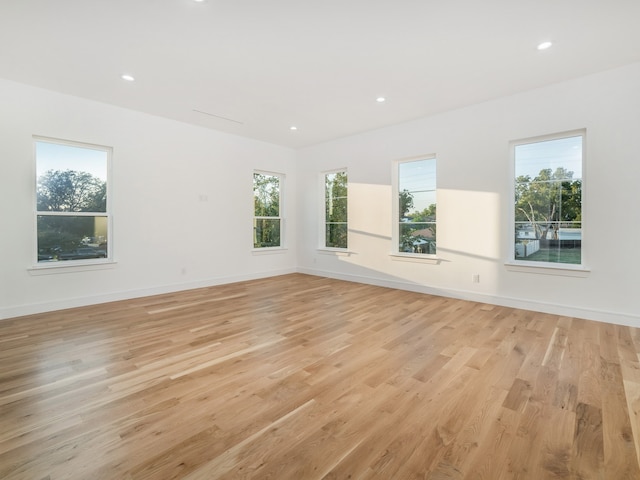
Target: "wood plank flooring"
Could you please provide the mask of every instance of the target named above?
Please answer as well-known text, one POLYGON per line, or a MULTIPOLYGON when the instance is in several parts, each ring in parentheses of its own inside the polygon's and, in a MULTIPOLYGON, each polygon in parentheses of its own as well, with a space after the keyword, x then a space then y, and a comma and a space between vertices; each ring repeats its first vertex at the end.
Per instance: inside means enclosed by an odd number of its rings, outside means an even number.
POLYGON ((0 478, 7 480, 112 479, 418 479, 447 480, 560 479, 640 479, 640 329, 413 293, 298 274, 272 278, 0 321, 0 478))

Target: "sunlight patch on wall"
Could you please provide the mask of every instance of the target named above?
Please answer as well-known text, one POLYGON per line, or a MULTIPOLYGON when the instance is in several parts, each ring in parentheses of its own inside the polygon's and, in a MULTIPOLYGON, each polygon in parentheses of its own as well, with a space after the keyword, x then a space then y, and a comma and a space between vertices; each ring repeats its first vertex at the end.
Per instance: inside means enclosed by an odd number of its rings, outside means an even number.
POLYGON ((504 240, 501 236, 505 230, 500 223, 502 208, 498 194, 494 192, 488 192, 438 189, 438 214, 437 218, 438 232, 438 248, 443 250, 485 259, 498 261, 502 260, 502 248, 504 240))
POLYGON ((497 281, 503 260, 502 253, 505 241, 502 237, 506 231, 501 222, 504 210, 498 193, 490 192, 437 189, 437 246, 435 256, 410 258, 393 255, 396 251, 392 238, 392 210, 396 205, 392 197, 391 186, 366 184, 349 184, 349 253, 338 257, 338 262, 344 265, 343 273, 362 278, 370 278, 391 282, 390 285, 412 285, 416 287, 429 289, 436 285, 439 291, 493 294, 497 287, 497 281))
POLYGON ((391 210, 392 206, 391 197, 391 185, 382 185, 349 183, 349 227, 352 232, 360 233, 370 235, 375 237, 391 238, 391 210))

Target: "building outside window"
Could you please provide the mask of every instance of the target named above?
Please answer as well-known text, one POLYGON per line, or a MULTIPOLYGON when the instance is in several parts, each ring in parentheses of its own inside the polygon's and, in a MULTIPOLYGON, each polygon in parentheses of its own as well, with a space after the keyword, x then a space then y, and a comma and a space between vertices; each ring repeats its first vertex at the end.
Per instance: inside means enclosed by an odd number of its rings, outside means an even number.
POLYGON ((394 242, 396 246, 396 252, 404 254, 431 255, 436 255, 436 158, 431 156, 425 158, 397 162, 395 180, 397 192, 397 223, 394 233, 394 242))
POLYGON ((112 257, 110 241, 111 221, 109 192, 109 175, 111 156, 111 149, 107 147, 38 137, 34 138, 36 163, 36 198, 37 264, 66 261, 76 263, 93 263, 102 262, 112 257))
POLYGON ((259 172, 254 172, 253 181, 254 203, 254 216, 253 229, 254 233, 253 244, 254 248, 282 247, 282 206, 284 175, 271 173, 259 172))
POLYGON ((348 245, 348 176, 346 170, 324 173, 324 247, 346 249, 348 245))
POLYGON ((514 219, 513 229, 514 241, 513 260, 521 262, 542 262, 552 264, 582 264, 582 208, 584 131, 567 133, 514 142, 511 149, 514 163, 515 178, 514 219))

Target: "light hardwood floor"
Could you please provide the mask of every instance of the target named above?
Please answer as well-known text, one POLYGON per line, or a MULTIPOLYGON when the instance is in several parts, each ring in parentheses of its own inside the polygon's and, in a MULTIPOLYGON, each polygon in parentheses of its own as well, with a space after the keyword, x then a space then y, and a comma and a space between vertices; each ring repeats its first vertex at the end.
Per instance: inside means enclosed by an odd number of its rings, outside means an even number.
POLYGON ((295 274, 278 277, 0 321, 0 478, 7 480, 110 479, 360 479, 640 479, 638 460, 640 441, 640 330, 632 328, 295 274))

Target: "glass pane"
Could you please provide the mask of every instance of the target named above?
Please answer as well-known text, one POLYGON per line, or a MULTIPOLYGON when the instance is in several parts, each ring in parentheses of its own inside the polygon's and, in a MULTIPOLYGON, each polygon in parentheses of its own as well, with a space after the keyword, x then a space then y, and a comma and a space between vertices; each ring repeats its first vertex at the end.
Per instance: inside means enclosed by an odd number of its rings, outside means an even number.
POLYGON ((325 175, 325 246, 333 248, 347 248, 348 216, 348 182, 347 171, 330 173, 325 175))
POLYGON ((254 219, 254 248, 271 247, 279 247, 281 238, 280 233, 280 219, 254 219))
POLYGON ((339 248, 347 248, 348 242, 347 240, 348 236, 348 227, 346 223, 327 223, 326 226, 325 239, 325 243, 326 247, 339 248))
POLYGON ((278 176, 255 173, 253 182, 254 190, 254 211, 255 216, 270 217, 276 217, 280 215, 279 209, 280 197, 280 179, 278 176))
POLYGON ((327 222, 347 222, 347 197, 336 197, 334 198, 329 198, 326 205, 326 218, 325 216, 327 222))
POLYGON ((76 146, 64 145, 38 141, 36 145, 37 195, 37 209, 41 212, 55 211, 60 212, 106 212, 108 155, 106 151, 76 146))
MULTIPOLYGON (((544 262, 572 264, 581 264, 581 230, 579 222, 561 223, 553 234, 544 239, 536 239, 533 232, 529 230, 521 231, 517 232, 518 237, 515 244, 515 258, 518 260, 544 262), (526 235, 532 238, 525 238, 526 235)), ((541 229, 549 227, 546 224, 537 226, 541 229)))
POLYGON ((515 183, 515 259, 525 261, 535 261, 574 264, 581 264, 581 243, 582 239, 581 224, 582 164, 582 136, 567 138, 516 146, 515 153, 516 176, 515 183))
POLYGON ((398 207, 400 223, 399 236, 399 252, 410 253, 435 254, 436 212, 436 159, 426 159, 400 163, 398 173, 399 201, 398 207))
POLYGON ((106 216, 54 216, 38 215, 37 220, 38 242, 38 262, 91 259, 108 257, 107 238, 108 221, 106 216))
POLYGON ((582 177, 582 136, 569 137, 520 145, 515 146, 515 156, 516 160, 515 171, 516 178, 523 176, 528 176, 532 179, 546 171, 548 176, 553 176, 557 179, 578 179, 582 177))
POLYGON ((327 201, 332 198, 347 198, 348 181, 347 172, 335 172, 337 173, 325 174, 325 198, 327 201))
POLYGON ((418 223, 402 222, 399 226, 399 252, 407 253, 428 254, 436 254, 436 224, 425 222, 418 223))

